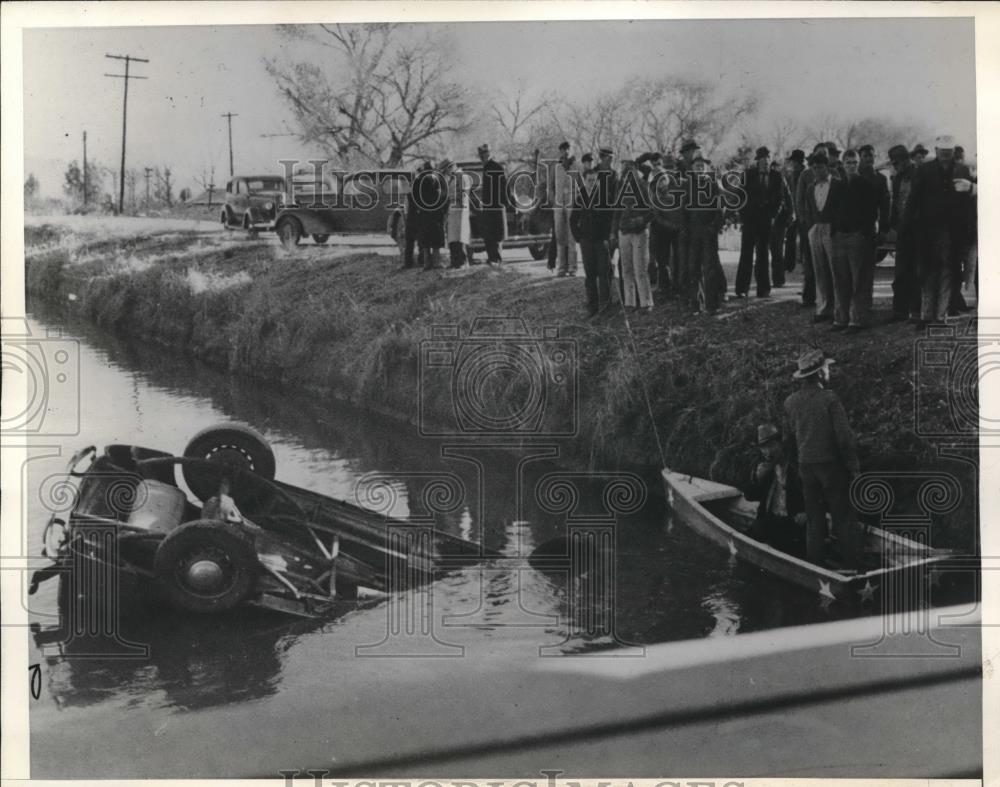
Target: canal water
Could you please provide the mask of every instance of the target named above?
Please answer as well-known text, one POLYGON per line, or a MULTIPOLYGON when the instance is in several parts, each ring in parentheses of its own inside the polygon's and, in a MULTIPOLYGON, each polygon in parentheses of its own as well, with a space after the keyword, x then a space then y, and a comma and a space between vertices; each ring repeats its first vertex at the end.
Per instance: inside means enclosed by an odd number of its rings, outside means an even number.
MULTIPOLYGON (((125 343, 84 326, 37 314, 31 319, 34 336, 57 330, 79 361, 78 379, 53 392, 47 429, 79 419, 79 435, 49 438, 27 468, 29 548, 37 555, 49 510, 58 507, 57 483, 69 457, 82 446, 131 443, 180 454, 195 431, 222 422, 248 423, 265 434, 276 453, 279 480, 400 516, 430 517, 436 526, 510 557, 554 549, 571 525, 614 535, 603 579, 611 586, 612 610, 597 611, 597 625, 579 625, 588 613, 580 592, 581 579, 566 565, 497 560, 440 578, 425 591, 432 633, 390 637, 392 601, 379 598, 327 620, 302 622, 251 610, 204 618, 125 603, 120 614, 121 639, 149 649, 141 658, 117 643, 95 652, 94 643, 65 642, 51 636, 58 617, 56 581, 45 583, 29 601, 36 626, 31 635, 31 662, 41 665, 41 695, 31 704, 32 774, 34 778, 275 776, 278 768, 317 765, 306 760, 348 728, 377 728, 378 712, 364 699, 384 678, 426 680, 417 663, 440 656, 482 661, 485 675, 493 665, 525 664, 542 657, 600 657, 614 647, 641 655, 641 646, 683 639, 713 637, 829 619, 850 613, 823 605, 820 599, 743 565, 666 518, 661 494, 649 481, 608 468, 581 475, 560 466, 557 441, 515 448, 421 438, 416 427, 378 417, 315 395, 234 379, 155 345, 125 343), (268 772, 239 752, 265 745, 277 760, 268 772), (630 513, 608 517, 608 506, 630 513)), ((511 687, 502 691, 508 701, 531 702, 511 687)), ((448 713, 448 693, 443 686, 437 713, 448 713)))

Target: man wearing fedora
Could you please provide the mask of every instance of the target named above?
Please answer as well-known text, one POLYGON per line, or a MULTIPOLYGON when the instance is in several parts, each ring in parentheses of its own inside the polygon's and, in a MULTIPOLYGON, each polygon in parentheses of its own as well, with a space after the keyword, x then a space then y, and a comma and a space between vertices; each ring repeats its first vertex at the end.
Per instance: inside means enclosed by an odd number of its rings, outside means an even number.
POLYGON ((836 394, 827 388, 829 381, 829 367, 833 362, 822 350, 812 349, 800 356, 793 377, 800 381, 800 388, 784 400, 784 411, 788 426, 785 432, 794 440, 807 518, 806 548, 807 560, 820 565, 827 531, 825 513, 830 512, 834 532, 839 543, 841 560, 850 568, 860 569, 863 553, 862 535, 850 499, 850 485, 860 471, 855 438, 843 406, 836 394))
POLYGON ((802 235, 799 230, 795 207, 795 198, 798 182, 805 169, 805 152, 800 149, 794 149, 786 161, 782 174, 787 192, 787 227, 785 232, 783 253, 784 269, 786 273, 794 270, 797 261, 802 253, 802 235))
POLYGON ((955 138, 941 135, 935 142, 936 158, 917 167, 903 216, 901 229, 902 233, 912 233, 918 250, 918 274, 921 284, 921 316, 916 328, 920 330, 929 322, 943 323, 948 314, 953 286, 960 286, 960 280, 953 281, 957 271, 961 271, 961 260, 968 233, 969 216, 972 209, 971 194, 964 184, 970 183, 971 175, 967 167, 954 161, 955 138))
POLYGON ((478 208, 478 230, 484 241, 487 257, 487 265, 502 265, 501 248, 506 235, 506 210, 509 204, 506 174, 502 165, 492 159, 489 144, 482 144, 477 151, 483 166, 480 204, 478 208))
POLYGON ((912 160, 914 165, 918 166, 924 163, 929 152, 923 145, 918 143, 913 149, 910 154, 912 160))
POLYGON ((891 200, 888 239, 895 244, 894 259, 893 301, 893 321, 919 321, 920 309, 920 289, 916 267, 916 250, 912 233, 901 232, 901 219, 911 191, 913 175, 916 168, 905 145, 897 144, 890 149, 888 154, 894 171, 891 180, 891 200))
POLYGON ((799 242, 802 250, 801 254, 803 274, 802 307, 812 307, 816 306, 816 282, 810 237, 810 230, 813 223, 808 202, 809 197, 813 192, 815 181, 814 157, 821 152, 826 158, 826 147, 824 143, 814 145, 813 154, 808 157, 806 166, 796 182, 793 202, 796 222, 799 233, 799 242))
POLYGON ((770 151, 765 147, 759 147, 755 155, 755 166, 744 173, 743 187, 744 191, 744 204, 740 212, 742 225, 740 254, 734 291, 738 297, 746 296, 749 290, 752 271, 756 282, 756 296, 762 298, 770 296, 771 284, 769 269, 769 241, 772 222, 781 206, 782 196, 781 174, 770 170, 770 151))
POLYGON ((806 515, 801 483, 795 463, 791 462, 783 442, 780 430, 773 424, 767 423, 758 426, 756 446, 762 456, 762 461, 756 464, 751 482, 743 491, 747 500, 760 501, 751 535, 760 540, 783 551, 800 556, 804 554, 806 515))

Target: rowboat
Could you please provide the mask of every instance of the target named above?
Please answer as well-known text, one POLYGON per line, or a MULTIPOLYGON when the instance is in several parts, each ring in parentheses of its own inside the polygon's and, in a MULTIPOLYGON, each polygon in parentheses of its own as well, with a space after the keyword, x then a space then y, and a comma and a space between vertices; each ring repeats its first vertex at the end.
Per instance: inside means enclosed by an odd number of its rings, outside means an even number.
POLYGON ((758 503, 747 500, 738 488, 666 469, 662 473, 669 515, 672 521, 681 523, 728 551, 734 560, 741 560, 802 588, 818 593, 826 602, 865 603, 874 601, 877 590, 881 597, 894 593, 901 598, 908 595, 915 601, 914 592, 924 595, 915 583, 923 580, 936 581, 935 572, 943 570, 945 562, 955 558, 953 550, 936 549, 916 540, 873 526, 866 527, 865 557, 876 567, 859 571, 828 565, 818 565, 755 538, 748 533, 756 517, 758 503))
POLYGON ((433 580, 437 573, 470 565, 487 556, 481 546, 419 523, 398 519, 274 479, 275 455, 262 436, 243 425, 229 424, 204 430, 193 437, 181 457, 140 445, 114 444, 99 452, 93 445, 78 452, 69 463, 68 475, 75 487, 68 516, 52 515, 43 535, 43 554, 54 563, 35 572, 29 594, 43 581, 58 576, 91 586, 97 582, 106 592, 146 594, 185 611, 219 613, 244 604, 304 617, 320 617, 358 597, 359 589, 390 594, 433 580))

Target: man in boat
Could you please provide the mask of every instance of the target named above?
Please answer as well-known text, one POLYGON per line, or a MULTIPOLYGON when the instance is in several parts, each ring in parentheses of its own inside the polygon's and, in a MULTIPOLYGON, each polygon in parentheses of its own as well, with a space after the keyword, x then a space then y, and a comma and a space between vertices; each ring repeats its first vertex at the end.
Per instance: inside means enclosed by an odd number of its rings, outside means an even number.
POLYGON ((850 484, 860 471, 855 438, 843 406, 836 394, 826 387, 829 383, 829 367, 833 362, 822 350, 814 349, 806 352, 799 358, 794 378, 800 381, 800 388, 784 401, 784 410, 788 423, 787 434, 794 439, 807 519, 806 543, 808 560, 820 565, 826 535, 826 512, 831 514, 834 533, 838 539, 841 559, 846 568, 860 568, 862 555, 862 535, 849 497, 850 484))
POLYGON ((768 423, 757 427, 757 447, 762 455, 762 461, 756 464, 751 484, 743 491, 746 499, 760 502, 751 535, 785 552, 800 555, 804 554, 806 516, 801 483, 797 469, 785 450, 781 433, 775 425, 768 423))

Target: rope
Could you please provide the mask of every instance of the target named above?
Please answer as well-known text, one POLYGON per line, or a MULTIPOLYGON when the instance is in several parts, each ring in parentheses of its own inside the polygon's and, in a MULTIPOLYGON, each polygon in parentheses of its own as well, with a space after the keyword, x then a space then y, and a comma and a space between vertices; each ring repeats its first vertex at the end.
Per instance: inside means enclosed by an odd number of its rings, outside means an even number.
MULTIPOLYGON (((668 466, 657 424, 652 409, 648 389, 643 373, 642 366, 638 359, 638 350, 624 301, 620 305, 633 355, 633 360, 636 365, 646 407, 652 425, 654 436, 661 461, 661 467, 665 468, 668 466)), ((618 248, 619 262, 621 252, 618 248)), ((612 267, 614 260, 612 256, 612 267)))

